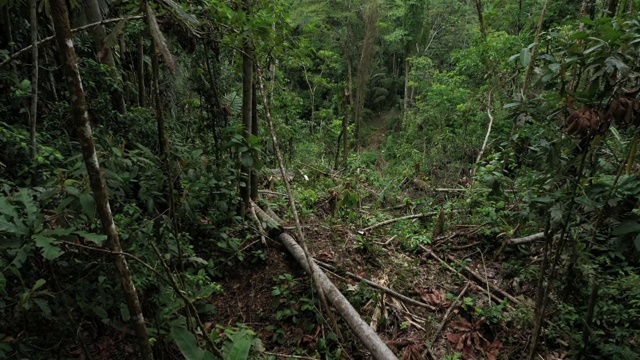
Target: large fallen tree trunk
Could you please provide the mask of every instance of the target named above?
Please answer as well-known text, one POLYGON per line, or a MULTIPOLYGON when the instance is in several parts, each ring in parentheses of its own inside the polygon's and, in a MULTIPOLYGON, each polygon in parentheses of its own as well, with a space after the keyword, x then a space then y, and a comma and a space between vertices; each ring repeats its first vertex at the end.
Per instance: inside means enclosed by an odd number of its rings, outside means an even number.
MULTIPOLYGON (((366 322, 362 320, 359 314, 315 262, 310 262, 313 268, 313 272, 317 274, 318 285, 322 288, 327 299, 330 303, 338 312, 346 322, 352 331, 369 351, 375 359, 398 359, 394 354, 366 322)), ((277 237, 308 274, 312 273, 303 250, 292 236, 285 232, 281 232, 277 237)), ((275 221, 263 211, 256 211, 257 214, 261 221, 273 224, 275 221)))

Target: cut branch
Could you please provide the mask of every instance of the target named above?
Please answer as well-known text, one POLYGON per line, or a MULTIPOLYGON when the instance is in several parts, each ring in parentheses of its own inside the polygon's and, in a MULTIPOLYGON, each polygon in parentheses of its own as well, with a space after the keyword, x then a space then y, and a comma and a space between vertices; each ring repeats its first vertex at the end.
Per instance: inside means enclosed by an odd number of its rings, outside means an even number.
MULTIPOLYGON (((428 304, 410 298, 393 290, 378 284, 370 280, 361 277, 351 272, 346 271, 344 272, 340 272, 350 277, 359 281, 363 282, 392 296, 409 303, 414 305, 430 309, 435 311, 437 309, 435 307, 428 304)), ((322 267, 329 270, 333 272, 337 271, 335 267, 320 261, 316 259, 313 260, 322 267)))

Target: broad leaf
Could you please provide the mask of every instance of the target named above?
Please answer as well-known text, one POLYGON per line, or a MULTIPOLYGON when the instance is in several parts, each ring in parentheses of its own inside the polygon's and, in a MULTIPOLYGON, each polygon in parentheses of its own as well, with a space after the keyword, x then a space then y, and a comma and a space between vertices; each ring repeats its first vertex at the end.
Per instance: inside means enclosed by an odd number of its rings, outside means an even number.
POLYGON ((7 198, 2 197, 1 199, 0 197, 0 214, 2 214, 6 215, 10 218, 17 218, 18 214, 16 209, 13 205, 8 202, 7 198))
POLYGON ((252 341, 251 336, 247 332, 243 330, 235 333, 232 338, 231 342, 227 342, 225 345, 225 359, 230 360, 243 360, 247 359, 251 347, 252 341))
POLYGON ((74 231, 74 233, 86 239, 87 240, 92 242, 96 244, 99 244, 107 240, 107 236, 102 234, 96 234, 83 231, 74 231))
POLYGON ((618 236, 630 233, 633 233, 640 232, 640 223, 636 222, 627 222, 612 231, 612 235, 618 236))
POLYGON ((178 346, 181 352, 187 360, 203 360, 205 355, 203 350, 199 348, 195 335, 189 331, 183 326, 177 326, 173 325, 175 326, 171 326, 171 336, 178 346))
POLYGON ((41 248, 42 254, 45 258, 49 260, 53 260, 61 256, 64 252, 56 245, 57 241, 56 239, 38 234, 32 236, 37 246, 41 248))
POLYGON ((94 197, 89 193, 83 193, 79 195, 79 200, 81 204, 84 213, 91 219, 95 218, 96 209, 96 205, 94 197))

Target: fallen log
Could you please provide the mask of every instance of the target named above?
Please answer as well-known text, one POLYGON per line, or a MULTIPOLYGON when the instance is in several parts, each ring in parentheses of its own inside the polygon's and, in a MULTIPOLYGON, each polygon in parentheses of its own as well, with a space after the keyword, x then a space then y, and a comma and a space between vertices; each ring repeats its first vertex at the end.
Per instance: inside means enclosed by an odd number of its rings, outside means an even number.
POLYGON ((511 245, 517 245, 532 242, 541 240, 545 239, 544 231, 539 233, 536 233, 531 235, 519 238, 514 238, 506 240, 505 243, 511 245))
MULTIPOLYGON (((324 292, 326 298, 342 317, 355 335, 369 351, 374 359, 384 360, 397 358, 372 328, 361 318, 359 314, 315 262, 311 261, 312 270, 303 250, 292 236, 286 232, 281 232, 278 236, 278 238, 304 270, 309 274, 315 273, 317 276, 317 282, 324 292)), ((256 205, 256 212, 261 221, 271 223, 276 221, 271 218, 262 210, 258 211, 256 205)))

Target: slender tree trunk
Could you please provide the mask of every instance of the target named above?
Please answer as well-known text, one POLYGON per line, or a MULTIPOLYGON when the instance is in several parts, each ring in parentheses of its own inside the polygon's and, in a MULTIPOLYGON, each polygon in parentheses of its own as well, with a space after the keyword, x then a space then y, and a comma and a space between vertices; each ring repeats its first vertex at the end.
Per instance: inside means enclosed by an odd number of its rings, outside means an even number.
POLYGON ((342 132, 343 136, 342 140, 343 144, 343 166, 346 167, 347 163, 349 148, 348 150, 348 122, 349 120, 348 111, 351 101, 351 93, 344 87, 343 104, 342 102, 343 111, 342 132))
POLYGON ((144 62, 144 37, 139 35, 137 46, 137 53, 136 70, 137 76, 138 98, 138 107, 146 107, 146 91, 145 87, 144 62))
MULTIPOLYGON (((152 77, 154 102, 156 113, 159 152, 159 156, 162 166, 166 184, 166 191, 165 196, 169 212, 169 217, 172 222, 174 230, 177 230, 177 223, 175 205, 175 197, 174 180, 170 163, 169 145, 166 121, 159 84, 159 47, 155 39, 159 37, 151 35, 151 47, 150 52, 152 63, 152 77)), ((151 23, 154 21, 152 12, 148 1, 145 1, 147 28, 151 31, 156 28, 151 23)), ((181 248, 178 242, 178 254, 180 263, 182 266, 182 259, 181 248)))
POLYGON ((518 14, 516 20, 516 35, 519 35, 521 31, 521 18, 522 12, 523 2, 524 1, 520 0, 518 2, 518 14))
POLYGON ((72 39, 67 9, 65 0, 52 0, 50 4, 59 50, 64 60, 63 67, 67 84, 70 94, 72 119, 78 136, 91 187, 93 191, 98 213, 109 245, 114 253, 114 260, 124 291, 125 298, 131 317, 135 333, 137 337, 140 357, 145 360, 154 359, 140 303, 126 258, 122 253, 119 237, 110 208, 105 181, 101 171, 94 144, 81 77, 79 71, 72 39))
MULTIPOLYGON (((59 100, 58 94, 56 89, 57 87, 53 71, 49 70, 47 70, 49 81, 50 88, 52 92, 55 102, 58 102, 59 100)), ((48 56, 48 51, 52 51, 51 50, 50 48, 42 52, 44 58, 44 62, 46 66, 51 68, 55 68, 55 61, 51 63, 48 56)))
MULTIPOLYGON (((251 125, 251 134, 257 138, 259 134, 258 122, 257 105, 257 90, 256 83, 257 82, 253 81, 252 86, 252 102, 251 125)), ((251 168, 250 191, 250 196, 252 200, 256 200, 258 195, 258 175, 257 171, 253 165, 251 168)), ((254 163, 257 161, 258 156, 258 152, 252 149, 252 156, 254 163)), ((254 63, 254 74, 256 73, 257 67, 254 63)))
POLYGON ((617 9, 619 1, 617 0, 609 0, 607 11, 608 13, 607 15, 611 17, 615 17, 617 12, 617 9))
MULTIPOLYGON (((244 127, 243 135, 246 142, 248 143, 252 130, 252 112, 253 102, 252 98, 253 90, 253 70, 252 47, 249 41, 247 40, 243 48, 242 60, 243 62, 243 83, 242 116, 244 127)), ((244 214, 250 206, 250 198, 251 190, 250 186, 251 170, 251 165, 245 165, 243 160, 243 164, 241 167, 241 176, 245 177, 244 186, 240 185, 240 193, 243 203, 243 207, 240 214, 244 214)))
MULTIPOLYGON (((37 12, 37 0, 29 0, 30 18, 31 41, 32 45, 32 60, 31 93, 31 102, 29 114, 30 149, 32 160, 35 160, 37 154, 36 131, 37 118, 39 66, 38 57, 38 35, 37 12)), ((34 173, 34 181, 35 179, 35 171, 34 173)))
POLYGON ((354 138, 357 147, 359 146, 363 111, 367 85, 372 64, 375 53, 375 46, 374 42, 377 34, 377 23, 379 11, 379 3, 375 1, 364 6, 363 11, 363 19, 365 23, 364 37, 360 60, 357 71, 355 103, 354 112, 354 124, 355 122, 354 138))
POLYGON ((482 1, 480 0, 475 0, 476 9, 479 23, 479 27, 481 35, 482 35, 483 39, 486 39, 486 32, 484 24, 483 15, 483 10, 482 1))
MULTIPOLYGON (((94 47, 97 54, 98 61, 109 66, 111 70, 111 75, 115 81, 118 81, 119 75, 114 58, 113 53, 109 47, 105 45, 106 31, 105 26, 101 24, 94 27, 91 31, 94 43, 94 47)), ((103 17, 97 0, 83 0, 83 9, 88 23, 95 23, 103 21, 103 17)), ((124 97, 122 91, 117 88, 110 88, 110 94, 113 107, 118 113, 122 114, 126 113, 126 106, 124 97)))
MULTIPOLYGON (((9 58, 13 57, 15 53, 15 46, 12 35, 12 28, 10 6, 5 6, 4 8, 3 15, 4 19, 3 23, 3 30, 5 34, 6 38, 5 39, 7 48, 9 51, 9 58)), ((18 72, 16 62, 12 60, 11 65, 14 76, 17 76, 18 72)))
POLYGON ((409 81, 410 65, 409 61, 407 57, 405 57, 405 66, 404 83, 404 88, 403 109, 403 118, 406 122, 409 100, 409 81))

